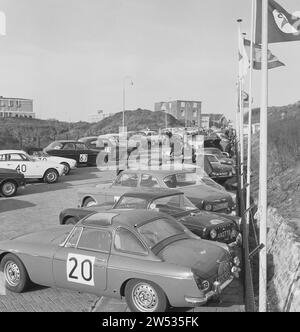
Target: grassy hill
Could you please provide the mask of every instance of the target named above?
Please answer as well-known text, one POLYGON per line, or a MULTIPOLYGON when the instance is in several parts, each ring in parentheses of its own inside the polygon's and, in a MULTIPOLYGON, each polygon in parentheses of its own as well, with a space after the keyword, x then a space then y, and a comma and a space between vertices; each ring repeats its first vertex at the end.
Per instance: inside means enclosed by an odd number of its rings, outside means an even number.
MULTIPOLYGON (((109 133, 116 133, 122 125, 123 113, 118 113, 97 123, 90 123, 84 122, 70 123, 53 120, 25 119, 16 118, 4 119, 0 119, 0 149, 10 149, 42 148, 46 147, 52 141, 60 139, 78 139, 87 136, 96 136, 109 133)), ((128 130, 140 130, 148 128, 154 130, 165 127, 165 113, 139 109, 135 111, 128 111, 125 113, 126 123, 128 130)), ((168 115, 168 125, 172 127, 182 126, 183 125, 172 116, 168 115)))

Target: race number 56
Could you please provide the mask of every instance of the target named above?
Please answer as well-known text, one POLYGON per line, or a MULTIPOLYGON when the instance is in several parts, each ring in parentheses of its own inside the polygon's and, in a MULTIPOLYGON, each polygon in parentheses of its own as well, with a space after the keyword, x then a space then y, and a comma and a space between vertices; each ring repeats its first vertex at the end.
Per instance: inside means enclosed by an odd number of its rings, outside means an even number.
POLYGON ((77 283, 92 286, 94 286, 94 271, 95 257, 81 255, 75 254, 69 254, 67 260, 67 278, 69 282, 77 283))
POLYGON ((79 158, 79 162, 82 163, 86 163, 88 160, 88 155, 86 154, 80 154, 79 158))

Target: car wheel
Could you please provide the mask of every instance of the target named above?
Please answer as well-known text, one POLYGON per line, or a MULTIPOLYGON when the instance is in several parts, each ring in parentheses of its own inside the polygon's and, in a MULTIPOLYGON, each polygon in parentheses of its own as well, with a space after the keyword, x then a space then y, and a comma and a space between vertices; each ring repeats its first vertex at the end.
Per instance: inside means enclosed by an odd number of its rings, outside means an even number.
POLYGON ((65 175, 69 175, 71 171, 71 168, 69 164, 65 162, 64 162, 60 164, 64 166, 64 173, 65 175))
POLYGON ((151 282, 141 280, 133 279, 128 282, 125 289, 125 296, 127 303, 129 307, 132 312, 163 312, 167 311, 168 306, 168 302, 167 298, 165 294, 160 287, 151 282))
POLYGON ((85 199, 83 205, 83 207, 87 208, 97 205, 97 203, 93 198, 89 197, 90 198, 85 199))
POLYGON ((0 270, 4 275, 6 288, 15 293, 20 293, 26 290, 29 285, 30 281, 28 274, 25 267, 19 258, 12 254, 8 254, 1 260, 0 270))
POLYGON ((43 181, 49 184, 50 184, 54 183, 58 181, 59 176, 58 172, 54 169, 50 169, 48 170, 47 170, 43 178, 43 181))
POLYGON ((13 181, 7 181, 1 185, 0 193, 5 197, 12 197, 16 195, 17 191, 17 186, 15 182, 13 181))
POLYGON ((64 223, 64 225, 76 225, 78 221, 77 219, 73 217, 70 217, 66 219, 64 223))

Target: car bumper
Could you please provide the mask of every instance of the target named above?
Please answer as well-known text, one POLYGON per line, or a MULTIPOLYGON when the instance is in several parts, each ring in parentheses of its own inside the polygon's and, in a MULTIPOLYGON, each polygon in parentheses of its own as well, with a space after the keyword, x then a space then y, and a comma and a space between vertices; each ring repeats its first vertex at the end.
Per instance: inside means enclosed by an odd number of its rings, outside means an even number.
POLYGON ((185 297, 185 300, 188 305, 196 307, 205 305, 211 299, 219 297, 224 289, 230 285, 234 279, 233 275, 232 277, 222 284, 220 284, 217 282, 214 283, 213 287, 214 288, 203 296, 205 297, 185 297))

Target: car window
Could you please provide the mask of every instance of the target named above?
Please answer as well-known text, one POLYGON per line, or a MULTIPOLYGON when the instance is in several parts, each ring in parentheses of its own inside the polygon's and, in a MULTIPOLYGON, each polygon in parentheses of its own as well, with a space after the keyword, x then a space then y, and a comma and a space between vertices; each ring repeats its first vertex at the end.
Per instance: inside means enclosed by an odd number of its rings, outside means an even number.
POLYGON ((2 154, 4 155, 0 155, 0 163, 2 161, 6 161, 6 155, 2 154))
POLYGON ((58 142, 56 142, 52 143, 49 147, 49 149, 60 150, 61 150, 63 146, 64 145, 58 142))
POLYGON ((65 247, 70 248, 75 248, 78 242, 80 235, 82 231, 82 227, 76 227, 73 231, 68 241, 65 246, 65 247))
POLYGON ((154 188, 158 188, 160 187, 157 179, 154 177, 148 174, 143 174, 141 178, 141 187, 154 188))
POLYGON ((87 150, 87 148, 85 144, 81 143, 77 143, 76 145, 76 149, 79 150, 87 150))
POLYGON ((78 249, 97 251, 106 252, 110 252, 111 242, 111 236, 109 232, 100 230, 86 228, 83 231, 77 246, 78 249))
POLYGON ((75 145, 72 143, 67 143, 63 146, 62 150, 75 150, 75 145))
POLYGON ((143 199, 135 197, 128 197, 124 196, 126 197, 121 198, 115 207, 115 209, 146 209, 147 207, 147 201, 143 199))
POLYGON ((7 156, 7 160, 10 161, 26 161, 26 157, 25 159, 21 154, 8 154, 7 156))
POLYGON ((138 175, 134 173, 132 174, 123 174, 119 177, 115 183, 115 185, 119 186, 130 187, 137 187, 138 183, 138 175))
POLYGON ((120 228, 116 231, 114 245, 116 250, 124 252, 126 252, 145 255, 149 253, 147 250, 138 238, 132 233, 126 229, 122 228, 120 228))

